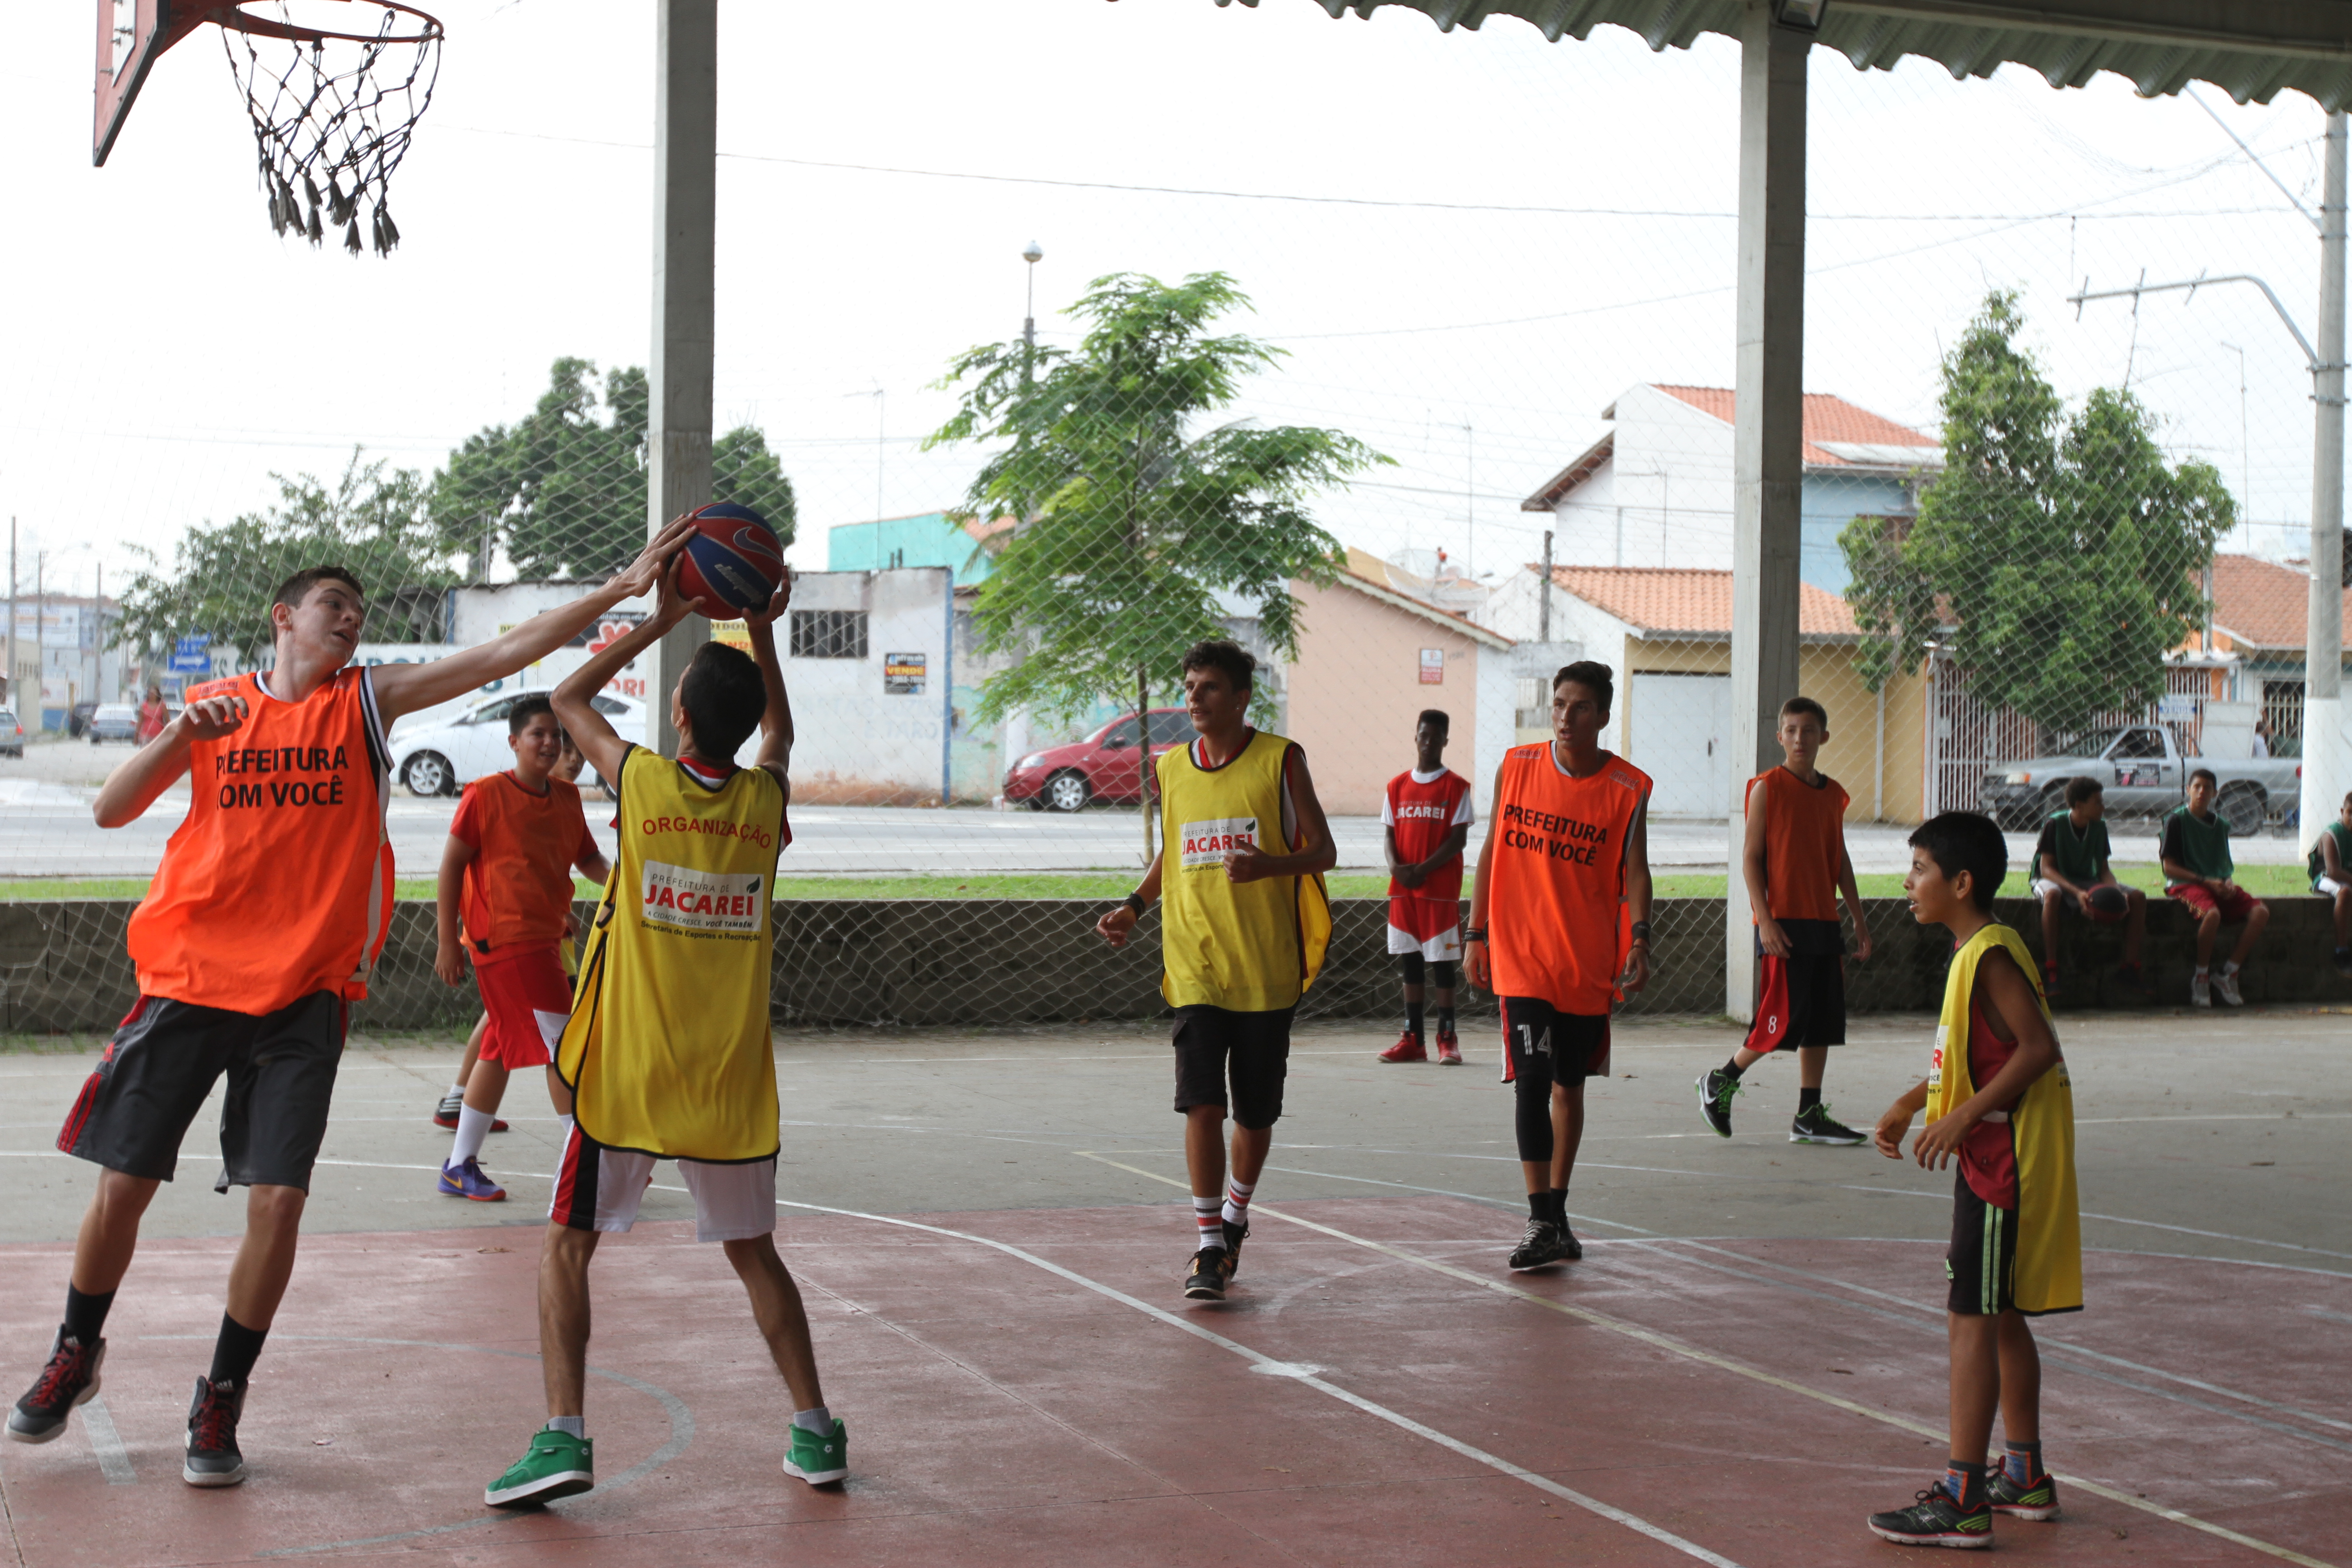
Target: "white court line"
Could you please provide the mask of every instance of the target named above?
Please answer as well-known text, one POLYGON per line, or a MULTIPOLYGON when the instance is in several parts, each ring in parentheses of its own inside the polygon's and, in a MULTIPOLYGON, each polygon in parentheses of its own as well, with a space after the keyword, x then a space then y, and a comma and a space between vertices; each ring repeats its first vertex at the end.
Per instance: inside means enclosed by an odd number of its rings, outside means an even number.
POLYGON ((1739 1568, 1739 1564, 1625 1510, 1590 1497, 1332 1384, 1320 1375, 1300 1375, 1297 1363, 1281 1362, 1181 1317, 1007 1243, 911 1220, 779 1199, 778 1206, 854 1218, 934 1234, 992 1248, 1046 1271, 1245 1359, 1252 1367, 1311 1388, 1362 1412, 1668 1546, 1714 1568, 1739 1568))
MULTIPOLYGON (((1938 1442, 1949 1436, 1944 1429, 1811 1387, 1622 1319, 1561 1301, 1395 1247, 1358 1237, 1260 1203, 1253 1210, 1465 1281, 1488 1290, 1530 1303, 1671 1352, 1938 1442)), ((2149 1500, 2146 1498, 2079 1477, 2054 1473, 2056 1478, 2090 1493, 2306 1568, 2336 1566, 2149 1500)), ((1108 1160, 1094 1152, 1073 1151, 1082 1157, 1091 1158, 1158 1182, 1189 1191, 1189 1184, 1108 1160)))
MULTIPOLYGON (((2352 1254, 2301 1245, 2149 1221, 2082 1211, 2081 1218, 2157 1229, 2247 1245, 2260 1246, 2351 1260, 2352 1254)), ((1933 1199, 1944 1201, 1944 1194, 1840 1184, 1850 1190, 1933 1199)))
POLYGON ((109 1485, 129 1485, 137 1483, 138 1478, 126 1448, 101 1395, 94 1394, 81 1406, 85 1427, 103 1474, 109 1485))
MULTIPOLYGON (((1501 1208, 1516 1214, 1519 1206, 1486 1196, 1408 1184, 1336 1174, 1329 1173, 1267 1165, 1262 1168, 1286 1173, 1399 1188, 1410 1191, 1453 1196, 1501 1208)), ((1605 1226, 1646 1237, 1659 1234, 1622 1223, 1579 1214, 1570 1214, 1565 1217, 1582 1223, 1605 1226)))

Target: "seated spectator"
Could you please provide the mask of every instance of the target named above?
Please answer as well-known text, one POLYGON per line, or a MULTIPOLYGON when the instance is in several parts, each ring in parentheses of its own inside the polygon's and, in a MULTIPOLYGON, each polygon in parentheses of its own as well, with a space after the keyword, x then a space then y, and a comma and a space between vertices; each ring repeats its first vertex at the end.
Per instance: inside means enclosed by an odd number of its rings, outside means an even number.
POLYGON ((2339 818, 2324 831, 2306 860, 2314 891, 2333 900, 2334 940, 2333 964, 2339 973, 2352 973, 2352 794, 2347 794, 2339 810, 2339 818))
POLYGON ((2126 923, 2123 960, 2117 970, 2118 978, 2144 997, 2149 992, 2141 972, 2140 956, 2146 924, 2146 900, 2141 889, 2121 886, 2111 870, 2109 837, 2104 824, 2104 788, 2096 778, 2078 777, 2069 781, 2064 793, 2066 808, 2048 816, 2036 848, 2031 891, 2041 901, 2045 997, 2055 1003, 2061 993, 2058 953, 2061 911, 2069 910, 2099 924, 2126 923))
POLYGON ((2236 979, 2243 962, 2269 920, 2268 906, 2234 883, 2228 823, 2212 810, 2219 784, 2211 770, 2200 767, 2190 773, 2187 803, 2165 817, 2159 852, 2168 894, 2197 912, 2196 963, 2191 983, 2191 1005, 2210 1008, 2214 989, 2229 1006, 2243 1005, 2236 979), (2244 926, 2232 955, 2218 976, 2209 976, 2210 962, 2219 927, 2225 921, 2243 921, 2244 926))

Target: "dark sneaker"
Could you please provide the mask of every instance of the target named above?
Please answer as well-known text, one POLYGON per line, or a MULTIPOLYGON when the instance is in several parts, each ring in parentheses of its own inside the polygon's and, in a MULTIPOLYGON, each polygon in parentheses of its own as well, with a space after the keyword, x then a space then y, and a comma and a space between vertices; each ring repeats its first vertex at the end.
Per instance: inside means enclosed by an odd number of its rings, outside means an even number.
POLYGON ((462 1108, 462 1095, 453 1093, 443 1098, 438 1103, 432 1119, 434 1125, 446 1130, 455 1131, 459 1126, 459 1114, 462 1108))
POLYGON ((437 1189, 442 1194, 457 1196, 478 1202, 503 1201, 507 1194, 481 1171, 477 1159, 469 1157, 461 1166, 444 1165, 438 1177, 437 1189))
POLYGON ((1398 1040, 1378 1055, 1378 1059, 1391 1064, 1427 1061, 1427 1053, 1423 1040, 1408 1028, 1402 1032, 1398 1040))
POLYGON ((1580 1240, 1574 1236, 1571 1227, 1563 1222, 1558 1228, 1562 1259, 1567 1260, 1580 1260, 1583 1255, 1580 1240))
POLYGON ((1230 1258, 1225 1249, 1203 1247, 1194 1255, 1184 1285, 1184 1295, 1189 1300, 1220 1301, 1224 1299, 1226 1285, 1231 1276, 1230 1258))
POLYGON ((53 1342, 52 1354, 31 1389, 16 1403, 5 1425, 9 1439, 36 1445, 52 1440, 64 1432, 70 1410, 98 1394, 106 1342, 101 1337, 93 1347, 84 1347, 79 1340, 67 1337, 61 1328, 53 1342))
POLYGON ((1524 1271, 1542 1268, 1562 1260, 1570 1256, 1562 1237, 1562 1227, 1555 1226, 1550 1221, 1531 1219, 1520 1243, 1508 1258, 1508 1267, 1515 1271, 1524 1271))
POLYGON ((222 1487, 238 1484, 247 1477, 236 1438, 236 1430, 247 1387, 228 1380, 215 1384, 200 1375, 196 1380, 188 1421, 188 1433, 183 1476, 187 1484, 201 1487, 222 1487))
POLYGON ((833 1421, 830 1434, 821 1436, 797 1425, 791 1429, 789 1452, 782 1465, 784 1472, 816 1486, 840 1482, 847 1476, 845 1426, 837 1418, 833 1421))
POLYGON ((1720 1069, 1710 1069, 1696 1081, 1702 1117, 1706 1126, 1719 1136, 1727 1139, 1732 1135, 1731 1109, 1733 1098, 1743 1089, 1742 1080, 1728 1076, 1720 1069))
POLYGON ((1883 1539, 1900 1544, 1962 1549, 1983 1549, 1993 1545, 1991 1510, 1981 1494, 1972 1509, 1963 1508, 1941 1484, 1917 1493, 1916 1503, 1908 1509, 1870 1515, 1867 1528, 1883 1539))
POLYGON ((1789 1137, 1791 1142, 1839 1145, 1855 1145, 1866 1142, 1865 1135, 1835 1121, 1830 1116, 1826 1103, 1817 1103, 1799 1112, 1792 1121, 1789 1137))
POLYGON ((1437 1061, 1442 1065, 1461 1065, 1464 1059, 1459 1047, 1458 1036, 1451 1026, 1441 1026, 1437 1033, 1437 1061))
POLYGON ((1225 1251, 1224 1277, 1228 1284, 1237 1273, 1239 1254, 1243 1244, 1250 1235, 1250 1228, 1246 1222, 1237 1226, 1226 1220, 1223 1225, 1225 1251))
POLYGON ((2141 965, 2137 963, 2118 965, 2115 972, 2115 978, 2131 1001, 2147 1002, 2154 999, 2155 988, 2148 981, 2141 965))
POLYGON ((504 1508, 533 1507, 591 1490, 593 1487, 593 1440, 543 1428, 534 1433, 525 1455, 484 1489, 487 1506, 504 1508))
POLYGON ((2055 1494, 2054 1480, 2045 1473, 2028 1483, 2021 1484, 2011 1479, 2004 1468, 1996 1468, 1988 1477, 1987 1501, 1993 1512, 2032 1521, 2047 1521, 2060 1518, 2061 1510, 2055 1494))

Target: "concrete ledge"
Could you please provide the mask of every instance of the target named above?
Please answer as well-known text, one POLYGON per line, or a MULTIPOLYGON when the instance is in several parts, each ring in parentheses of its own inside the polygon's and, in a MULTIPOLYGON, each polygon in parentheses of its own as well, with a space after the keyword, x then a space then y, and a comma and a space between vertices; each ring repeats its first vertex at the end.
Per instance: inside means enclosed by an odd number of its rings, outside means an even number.
MULTIPOLYGON (((1148 915, 1125 950, 1111 951, 1092 932, 1100 900, 791 900, 777 904, 772 1006, 779 1024, 975 1026, 1151 1016, 1160 1013, 1158 914, 1148 915)), ((123 945, 132 901, 0 902, 0 1028, 21 1034, 110 1032, 135 1000, 135 979, 123 945)), ((448 988, 432 972, 436 933, 430 903, 400 903, 370 999, 353 1006, 354 1027, 465 1031, 480 1011, 474 985, 448 988)), ((1712 900, 1665 900, 1653 910, 1654 975, 1649 990, 1622 1005, 1625 1015, 1721 1013, 1724 975, 1723 905, 1712 900)), ((2328 964, 2333 931, 2326 899, 2272 899, 2273 922, 2242 977, 2248 1004, 2352 1004, 2352 981, 2328 964)), ((1878 951, 1872 963, 1848 966, 1851 1011, 1935 1011, 1940 1005, 1949 942, 1941 930, 1918 927, 1898 899, 1865 900, 1878 951)), ((1387 954, 1383 900, 1339 900, 1327 966, 1299 1011, 1303 1017, 1395 1017, 1399 1010, 1395 961, 1387 954)), ((2060 1011, 2149 1005, 2124 995, 2111 975, 2120 955, 2122 930, 2069 919, 2060 962, 2070 986, 2060 1011)), ((2194 922, 2184 907, 2151 900, 2144 963, 2159 1007, 2187 1005, 2194 922)), ((2000 899, 1995 911, 2040 952, 2039 909, 2028 899, 2000 899)), ((1479 998, 1464 1015, 1491 1018, 1492 999, 1479 998)))

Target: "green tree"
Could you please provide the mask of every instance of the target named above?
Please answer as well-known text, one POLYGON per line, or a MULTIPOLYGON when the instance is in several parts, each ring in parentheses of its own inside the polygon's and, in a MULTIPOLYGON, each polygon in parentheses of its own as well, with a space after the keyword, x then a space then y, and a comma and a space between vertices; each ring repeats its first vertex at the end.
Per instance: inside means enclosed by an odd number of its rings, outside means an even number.
POLYGON ((925 441, 928 447, 968 439, 1001 443, 972 480, 964 504, 979 516, 1022 519, 980 591, 973 619, 979 650, 1025 655, 985 684, 978 713, 984 722, 1024 708, 1052 719, 1078 717, 1103 700, 1143 703, 1178 680, 1178 658, 1192 642, 1227 635, 1221 595, 1254 606, 1264 646, 1284 658, 1296 657, 1299 626, 1293 579, 1328 584, 1345 553, 1306 508, 1311 493, 1388 458, 1336 430, 1208 421, 1235 396, 1242 377, 1273 364, 1284 351, 1250 337, 1209 334, 1212 320, 1249 303, 1227 275, 1212 271, 1171 286, 1136 273, 1098 278, 1071 311, 1087 326, 1075 351, 986 344, 958 356, 940 386, 961 391, 960 411, 925 441))
POLYGON ((1855 518, 1840 537, 1853 579, 1848 596, 1866 637, 1863 673, 1874 691, 1893 673, 1917 668, 1931 642, 1942 644, 1980 699, 2013 709, 2052 731, 2079 731, 2104 712, 2144 707, 2164 691, 2164 655, 2200 625, 2208 608, 2198 584, 2220 538, 2234 524, 2234 503, 2212 466, 2194 459, 2168 466, 2157 441, 2155 417, 2126 390, 2098 388, 2071 415, 2017 339, 2024 323, 2013 291, 1993 291, 1942 363, 1945 468, 1923 495, 1916 519, 1855 518))
POLYGON ((444 589, 458 581, 445 543, 426 515, 424 479, 414 470, 388 469, 384 460, 367 462, 357 447, 341 476, 330 485, 312 475, 271 476, 279 488, 278 504, 219 523, 192 527, 178 543, 168 572, 152 551, 133 547, 145 563, 121 594, 116 646, 162 650, 184 635, 209 634, 216 648, 233 648, 250 663, 271 648, 270 596, 279 583, 301 570, 323 563, 339 564, 357 574, 369 597, 363 639, 385 642, 440 641, 444 589))
MULTIPOLYGON (((619 367, 604 375, 601 393, 593 363, 569 355, 553 362, 548 387, 530 414, 514 425, 488 426, 465 440, 434 479, 428 502, 433 522, 449 546, 481 559, 488 542, 501 542, 524 577, 600 577, 624 568, 644 544, 647 495, 646 448, 650 401, 646 374, 641 367, 619 367)), ((760 430, 745 425, 720 435, 713 445, 713 500, 751 506, 766 519, 788 545, 795 534, 796 505, 793 488, 760 430)))

